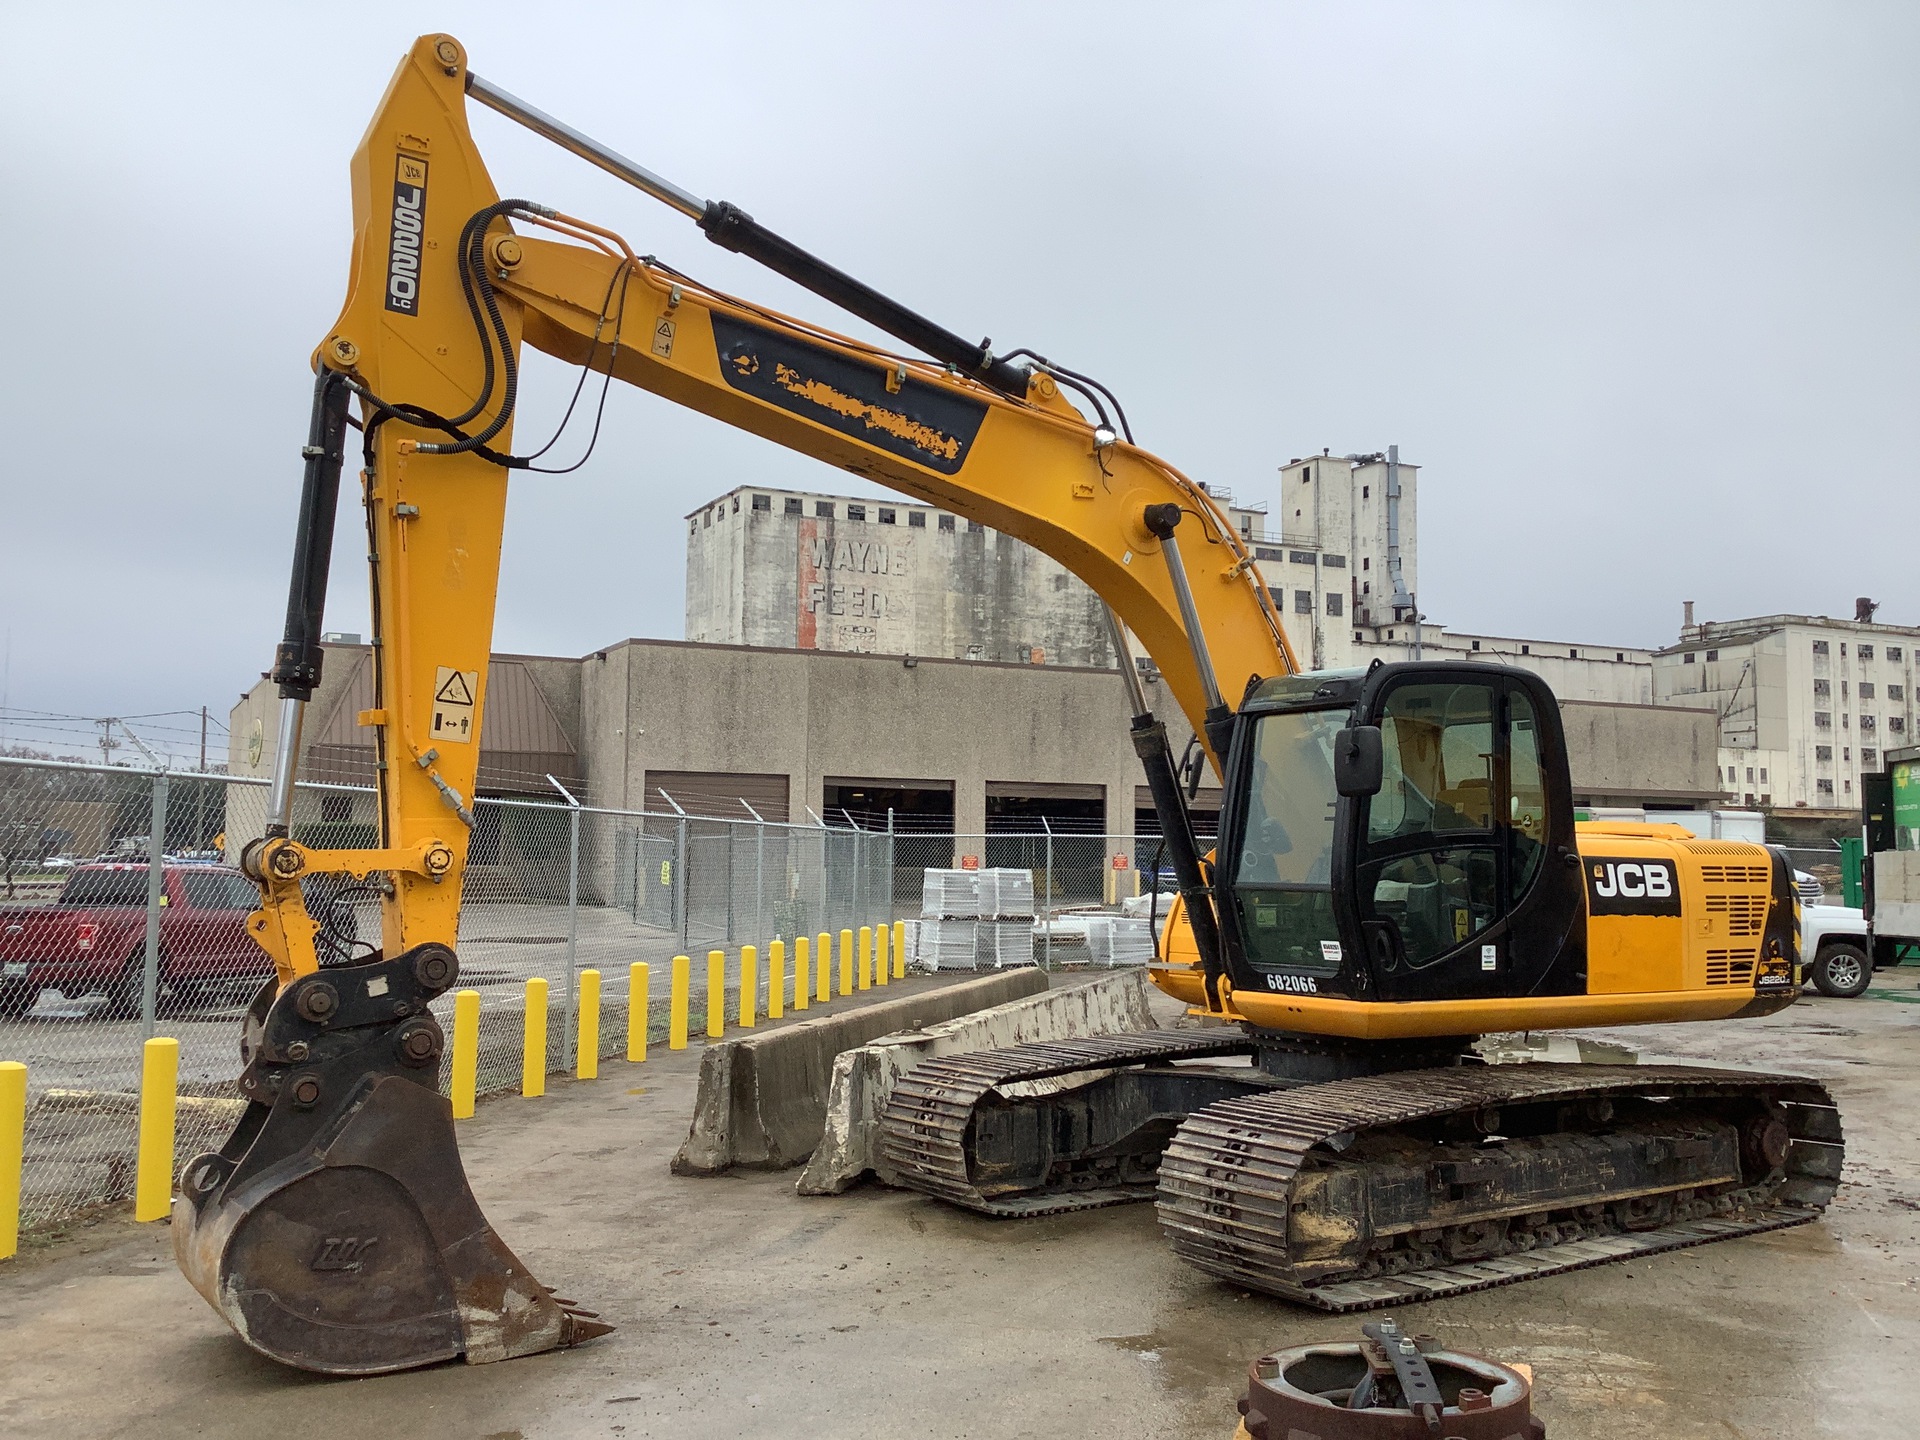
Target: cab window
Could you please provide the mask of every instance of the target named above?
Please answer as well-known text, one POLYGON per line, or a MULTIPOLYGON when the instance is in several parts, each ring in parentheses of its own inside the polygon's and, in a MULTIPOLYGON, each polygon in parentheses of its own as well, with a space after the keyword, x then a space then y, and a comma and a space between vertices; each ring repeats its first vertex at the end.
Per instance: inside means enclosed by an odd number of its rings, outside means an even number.
POLYGON ((1256 966, 1331 970, 1339 966, 1338 929, 1332 905, 1333 843, 1339 798, 1332 774, 1335 737, 1351 720, 1345 709, 1283 713, 1262 717, 1257 723, 1244 830, 1233 879, 1240 933, 1249 959, 1256 966))

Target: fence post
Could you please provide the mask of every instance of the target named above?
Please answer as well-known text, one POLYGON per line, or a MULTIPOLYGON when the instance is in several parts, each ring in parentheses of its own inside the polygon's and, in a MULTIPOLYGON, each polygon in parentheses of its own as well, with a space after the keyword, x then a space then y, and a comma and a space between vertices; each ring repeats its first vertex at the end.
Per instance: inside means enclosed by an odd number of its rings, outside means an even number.
POLYGON ((0 1259, 9 1258, 17 1252, 24 1152, 24 1131, 27 1095, 27 1067, 22 1062, 0 1062, 0 1259))
POLYGON ((674 957, 671 964, 670 983, 669 1051, 685 1050, 688 1043, 691 961, 689 956, 682 954, 674 957))
POLYGON ((165 1218, 170 1213, 174 1163, 179 1041, 170 1037, 150 1038, 144 1041, 135 1197, 135 1221, 151 1221, 165 1218))
POLYGON ((716 1039, 723 1037, 725 1024, 725 951, 714 948, 708 952, 707 997, 706 1011, 707 1023, 706 1032, 709 1038, 716 1039))
POLYGON ((151 1041, 156 1031, 161 937, 161 917, 164 881, 162 868, 164 856, 169 784, 168 772, 163 769, 154 774, 150 814, 149 857, 146 910, 146 930, 141 1001, 142 1039, 151 1041))
POLYGON ((600 1005, 600 971, 590 968, 579 973, 578 1035, 575 1070, 576 1078, 582 1080, 596 1079, 598 1075, 600 1005))
POLYGON ((690 949, 688 906, 687 864, 688 856, 688 822, 684 814, 676 822, 673 864, 673 901, 678 932, 679 947, 683 950, 690 949))
POLYGON ((1046 915, 1043 936, 1043 970, 1051 971, 1051 929, 1053 913, 1053 833, 1047 817, 1042 815, 1042 822, 1046 833, 1045 852, 1046 915))
POLYGON ((527 1097, 543 1097, 545 1090, 549 983, 544 977, 533 977, 526 981, 523 1033, 523 1055, 522 1096, 527 1097))
POLYGON ((477 1073, 478 1032, 481 998, 478 990, 464 989, 456 993, 451 1061, 450 1096, 453 1119, 471 1118, 474 1114, 477 1073))
POLYGON ((647 1056, 650 998, 650 972, 647 962, 631 962, 629 969, 628 1041, 627 1058, 632 1063, 644 1062, 647 1056))
MULTIPOLYGON (((569 804, 569 845, 566 955, 566 1010, 564 1020, 568 1047, 572 1049, 575 1024, 575 989, 577 973, 577 921, 580 826, 581 811, 578 800, 550 774, 546 778, 569 804)), ((570 1054, 565 1057, 569 1063, 575 1058, 570 1054)))

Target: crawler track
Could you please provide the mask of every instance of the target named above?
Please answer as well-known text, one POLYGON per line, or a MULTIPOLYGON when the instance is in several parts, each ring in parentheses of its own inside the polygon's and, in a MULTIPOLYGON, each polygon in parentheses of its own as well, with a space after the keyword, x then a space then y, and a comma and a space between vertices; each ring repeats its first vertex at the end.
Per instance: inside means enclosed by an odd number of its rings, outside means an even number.
POLYGON ((1223 1279, 1329 1311, 1349 1311, 1476 1290, 1612 1261, 1800 1224, 1816 1219, 1837 1187, 1841 1154, 1838 1115, 1824 1086, 1801 1078, 1692 1068, 1536 1064, 1407 1072, 1232 1099, 1198 1110, 1183 1124, 1161 1160, 1157 1209, 1163 1231, 1181 1258, 1223 1279), (1340 1139, 1455 1113, 1546 1101, 1567 1104, 1614 1098, 1653 1098, 1678 1107, 1731 1098, 1767 1099, 1782 1107, 1791 1137, 1784 1166, 1766 1181, 1701 1195, 1688 1202, 1696 1212, 1645 1230, 1628 1230, 1603 1206, 1600 1215, 1552 1211, 1521 1236, 1548 1240, 1462 1263, 1421 1265, 1418 1257, 1447 1248, 1446 1230, 1421 1235, 1421 1247, 1374 1261, 1385 1274, 1303 1276, 1289 1210, 1295 1184, 1311 1151, 1340 1139))
MULTIPOLYGON (((1044 1110, 1046 1080, 1083 1084, 1112 1072, 1252 1054, 1256 1044, 1240 1032, 1214 1030, 1114 1036, 973 1053, 930 1062, 903 1076, 882 1117, 882 1154, 907 1185, 957 1205, 999 1217, 1028 1216, 1155 1199, 1161 1227, 1179 1256, 1224 1280, 1329 1311, 1348 1311, 1442 1296, 1808 1222, 1818 1217, 1837 1187, 1842 1153, 1840 1120, 1825 1086, 1804 1078, 1687 1067, 1541 1064, 1416 1070, 1329 1083, 1291 1086, 1255 1071, 1235 1071, 1248 1092, 1188 1112, 1160 1157, 1157 1183, 1140 1174, 1115 1184, 1112 1173, 1064 1154, 1041 1183, 1011 1188, 974 1152, 976 1116, 1013 1098, 1044 1110), (1733 1156, 1739 1115, 1771 1116, 1786 1132, 1766 1167, 1733 1156), (1567 1117, 1509 1138, 1464 1129, 1471 1119, 1501 1114, 1567 1117), (1529 1181, 1482 1203, 1473 1172, 1484 1162, 1529 1181), (1356 1236, 1347 1251, 1314 1246, 1330 1226, 1356 1236)), ((1209 1066, 1165 1072, 1198 1076, 1209 1066)))

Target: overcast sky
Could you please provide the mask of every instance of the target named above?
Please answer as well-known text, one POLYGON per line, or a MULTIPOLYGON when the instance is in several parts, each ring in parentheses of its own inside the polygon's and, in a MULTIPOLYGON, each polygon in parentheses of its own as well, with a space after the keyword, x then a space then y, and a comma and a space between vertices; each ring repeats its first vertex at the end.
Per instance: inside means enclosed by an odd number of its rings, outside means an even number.
MULTIPOLYGON (((1904 4, 1155 4, 381 4, 108 6, 69 2, 10 9, 0 53, 0 141, 9 289, 0 371, 0 645, 11 706, 98 714, 228 705, 269 662, 282 620, 309 391, 308 356, 340 308, 349 253, 348 158, 393 68, 416 34, 446 28, 467 43, 475 70, 701 195, 722 198, 955 330, 1047 352, 1118 390, 1142 444, 1243 500, 1270 497, 1290 456, 1399 447, 1421 466, 1421 601, 1432 619, 1458 628, 1592 643, 1667 644, 1687 598, 1709 619, 1781 611, 1850 615, 1855 594, 1881 599, 1883 621, 1920 623, 1914 464, 1920 235, 1920 7, 1904 4)), ((622 637, 682 634, 685 512, 741 482, 842 489, 850 478, 637 392, 616 390, 597 455, 578 475, 514 480, 495 648, 576 655, 622 637)), ((711 245, 683 218, 477 107, 472 124, 499 188, 596 219, 699 277, 838 325, 832 309, 711 245)), ((329 628, 365 630, 364 564, 350 515, 336 557, 329 628)), ((533 361, 520 433, 546 434, 570 375, 533 361)))

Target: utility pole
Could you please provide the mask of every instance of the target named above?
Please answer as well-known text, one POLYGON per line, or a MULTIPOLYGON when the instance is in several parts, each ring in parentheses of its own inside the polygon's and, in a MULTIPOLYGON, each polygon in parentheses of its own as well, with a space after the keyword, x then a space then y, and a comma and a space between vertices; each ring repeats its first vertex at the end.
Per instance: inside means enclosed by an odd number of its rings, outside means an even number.
POLYGON ((207 741, 209 717, 207 707, 202 706, 200 712, 199 769, 201 773, 205 773, 207 768, 207 741))

